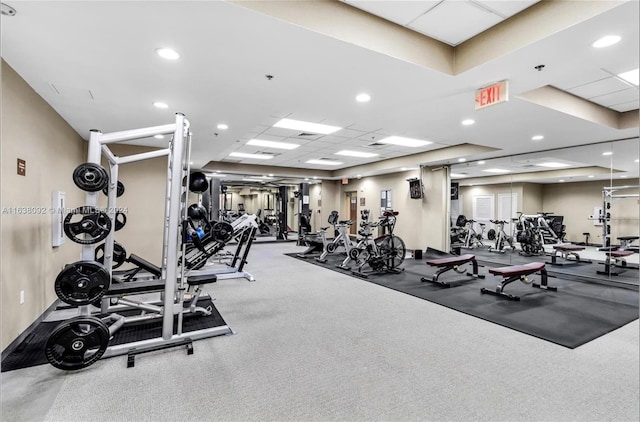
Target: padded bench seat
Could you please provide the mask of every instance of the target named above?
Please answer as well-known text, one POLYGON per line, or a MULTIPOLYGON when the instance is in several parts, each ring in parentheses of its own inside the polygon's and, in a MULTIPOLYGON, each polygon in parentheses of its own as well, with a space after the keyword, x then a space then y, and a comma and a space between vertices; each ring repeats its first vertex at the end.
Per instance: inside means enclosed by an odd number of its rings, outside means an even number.
POLYGON ((613 250, 605 252, 606 258, 604 263, 605 267, 602 271, 598 270, 596 274, 611 276, 616 276, 622 273, 627 269, 638 269, 638 266, 628 266, 626 261, 624 258, 628 256, 633 255, 635 252, 626 248, 625 250, 613 250))
POLYGON ((556 245, 553 245, 554 252, 551 256, 551 261, 546 263, 553 265, 565 265, 579 263, 591 263, 591 260, 581 260, 579 254, 576 252, 585 250, 585 247, 583 246, 571 244, 560 244, 556 245), (557 259, 558 257, 562 257, 563 261, 559 262, 557 259), (573 259, 568 258, 573 255, 573 259))
POLYGON ((512 300, 519 301, 520 297, 504 293, 504 288, 511 282, 518 280, 528 284, 530 283, 534 287, 547 290, 556 291, 557 287, 548 286, 547 272, 545 267, 545 263, 541 262, 533 262, 528 264, 494 268, 489 268, 489 273, 495 275, 504 277, 503 279, 497 286, 495 291, 490 289, 482 288, 480 292, 506 298, 512 300), (527 276, 539 272, 541 276, 541 280, 540 284, 536 283, 532 283, 528 280, 527 276))
POLYGON ((430 278, 424 277, 420 278, 422 282, 429 282, 437 284, 443 287, 451 287, 450 283, 439 281, 438 279, 440 275, 452 269, 459 273, 463 273, 465 270, 460 270, 460 266, 470 262, 472 265, 473 272, 469 273, 468 271, 466 275, 475 278, 483 278, 486 276, 478 274, 478 265, 474 254, 466 254, 459 256, 453 256, 442 258, 437 258, 426 261, 426 264, 434 267, 441 268, 430 278))

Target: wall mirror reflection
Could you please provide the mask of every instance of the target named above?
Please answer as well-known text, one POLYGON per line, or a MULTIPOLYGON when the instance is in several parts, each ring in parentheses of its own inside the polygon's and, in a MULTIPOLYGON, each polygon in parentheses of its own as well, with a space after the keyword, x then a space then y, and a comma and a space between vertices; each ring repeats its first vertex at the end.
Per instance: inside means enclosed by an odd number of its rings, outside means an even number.
POLYGON ((456 188, 456 199, 451 198, 451 250, 470 251, 504 263, 519 264, 535 260, 545 262, 552 268, 562 268, 585 277, 597 279, 607 278, 622 283, 638 284, 638 238, 640 234, 639 165, 639 138, 628 139, 569 148, 554 149, 533 153, 453 165, 451 169, 452 186, 456 188))

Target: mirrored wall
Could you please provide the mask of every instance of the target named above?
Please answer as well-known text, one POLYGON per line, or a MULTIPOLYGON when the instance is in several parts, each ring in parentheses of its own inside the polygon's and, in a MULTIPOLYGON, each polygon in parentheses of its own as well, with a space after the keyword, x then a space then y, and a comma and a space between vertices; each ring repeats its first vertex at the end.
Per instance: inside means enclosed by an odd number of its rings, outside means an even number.
POLYGON ((611 255, 611 265, 600 264, 597 272, 590 267, 592 274, 586 273, 586 266, 573 265, 573 271, 587 277, 617 279, 624 281, 633 278, 638 279, 638 238, 640 234, 639 165, 640 146, 636 138, 569 148, 549 149, 534 153, 456 164, 451 167, 452 193, 457 193, 457 200, 452 195, 451 208, 452 245, 492 255, 495 262, 518 264, 532 259, 550 262, 554 244, 571 244, 576 246, 576 253, 582 261, 605 262, 610 250, 626 250, 617 263, 611 255), (615 275, 624 263, 626 274, 615 275))

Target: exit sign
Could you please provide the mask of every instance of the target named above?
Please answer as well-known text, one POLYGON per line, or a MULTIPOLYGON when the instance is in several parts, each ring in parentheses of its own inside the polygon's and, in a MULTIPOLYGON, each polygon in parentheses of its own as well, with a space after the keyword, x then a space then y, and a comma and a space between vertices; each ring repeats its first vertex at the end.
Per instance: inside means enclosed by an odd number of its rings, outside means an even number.
POLYGON ((508 81, 505 80, 477 90, 475 96, 475 109, 477 110, 500 103, 508 101, 508 81))

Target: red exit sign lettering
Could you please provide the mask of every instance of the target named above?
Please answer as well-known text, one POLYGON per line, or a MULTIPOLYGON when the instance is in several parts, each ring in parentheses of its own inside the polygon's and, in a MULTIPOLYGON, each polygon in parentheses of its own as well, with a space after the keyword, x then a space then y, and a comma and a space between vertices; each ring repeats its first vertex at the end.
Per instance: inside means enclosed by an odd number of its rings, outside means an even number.
POLYGON ((477 90, 475 97, 475 108, 476 110, 500 103, 508 101, 508 81, 506 80, 477 90))

